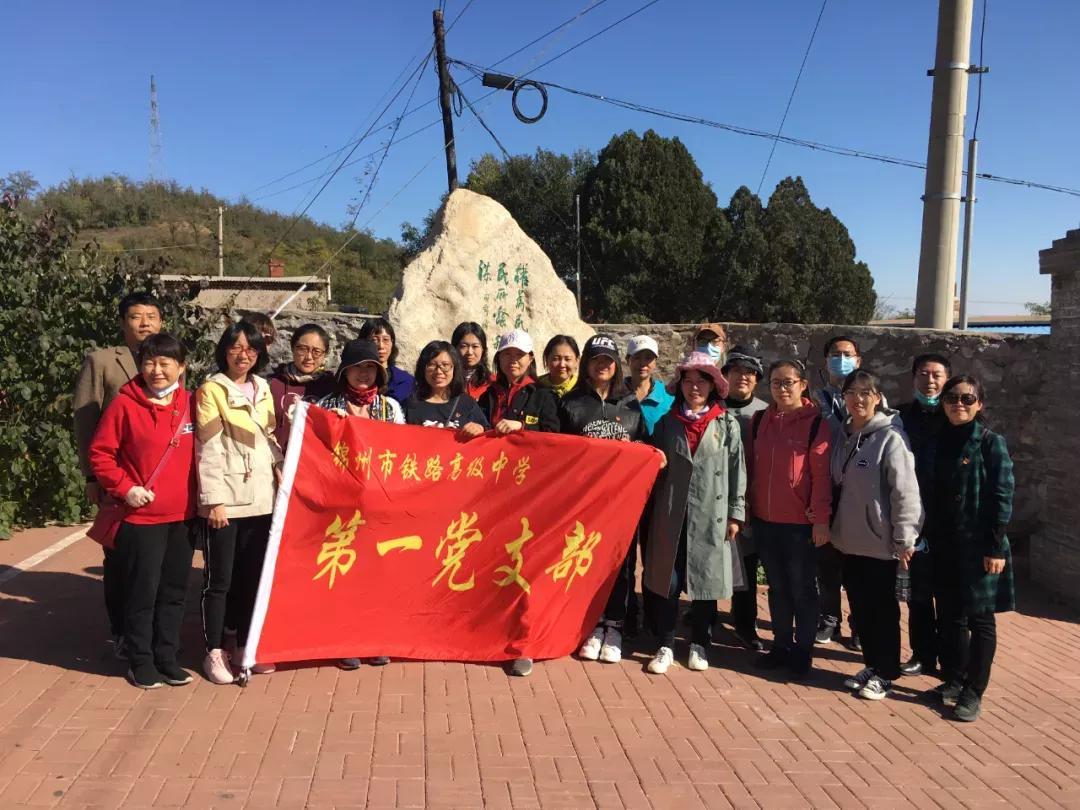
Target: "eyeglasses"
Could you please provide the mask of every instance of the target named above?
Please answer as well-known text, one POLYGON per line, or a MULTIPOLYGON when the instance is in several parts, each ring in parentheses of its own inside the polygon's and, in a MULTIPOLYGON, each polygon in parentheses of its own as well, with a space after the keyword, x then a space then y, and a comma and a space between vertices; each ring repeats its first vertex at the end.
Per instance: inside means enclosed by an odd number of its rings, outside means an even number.
POLYGON ((873 390, 860 390, 852 388, 843 392, 843 396, 852 398, 860 401, 869 400, 878 394, 878 392, 873 390))
POLYGON ((771 388, 790 390, 796 387, 803 380, 790 378, 788 379, 784 379, 770 380, 769 384, 771 388))
POLYGON ((966 407, 971 407, 979 401, 978 397, 974 394, 968 393, 958 394, 960 393, 950 393, 943 396, 942 399, 945 404, 954 405, 961 404, 966 407))
POLYGON ((327 353, 326 351, 318 348, 300 345, 293 348, 294 354, 301 357, 308 356, 312 357, 314 359, 319 359, 325 356, 327 353))
POLYGON ((243 355, 254 356, 258 356, 258 350, 252 347, 245 347, 234 345, 228 349, 228 354, 235 356, 239 356, 243 355))
POLYGON ((452 371, 454 367, 453 362, 437 363, 433 362, 426 365, 426 370, 434 372, 437 371, 447 373, 452 371))

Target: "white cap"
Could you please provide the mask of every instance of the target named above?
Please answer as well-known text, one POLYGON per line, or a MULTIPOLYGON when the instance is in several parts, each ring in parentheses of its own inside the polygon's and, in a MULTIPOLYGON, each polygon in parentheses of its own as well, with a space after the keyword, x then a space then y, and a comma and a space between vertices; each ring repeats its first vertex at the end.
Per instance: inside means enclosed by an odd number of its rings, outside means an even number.
POLYGON ((499 337, 496 353, 508 348, 515 348, 526 353, 532 353, 534 350, 533 341, 529 334, 523 330, 513 330, 499 337))
POLYGON ((640 351, 647 350, 658 356, 659 354, 659 349, 657 341, 652 337, 645 335, 639 335, 629 339, 627 352, 628 356, 632 356, 640 351))

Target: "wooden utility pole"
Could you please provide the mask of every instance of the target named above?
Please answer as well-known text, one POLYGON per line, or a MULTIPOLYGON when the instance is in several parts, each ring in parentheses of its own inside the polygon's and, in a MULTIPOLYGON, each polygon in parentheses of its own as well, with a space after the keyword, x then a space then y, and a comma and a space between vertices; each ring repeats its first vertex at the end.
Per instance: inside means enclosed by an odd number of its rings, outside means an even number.
POLYGON ((435 50, 440 89, 439 97, 442 113, 447 170, 448 189, 451 193, 458 188, 458 182, 451 102, 451 81, 446 58, 443 13, 437 9, 433 11, 433 21, 435 41, 435 50))
POLYGON ((223 241, 223 216, 224 206, 218 206, 218 237, 217 244, 218 272, 219 277, 224 276, 223 241))

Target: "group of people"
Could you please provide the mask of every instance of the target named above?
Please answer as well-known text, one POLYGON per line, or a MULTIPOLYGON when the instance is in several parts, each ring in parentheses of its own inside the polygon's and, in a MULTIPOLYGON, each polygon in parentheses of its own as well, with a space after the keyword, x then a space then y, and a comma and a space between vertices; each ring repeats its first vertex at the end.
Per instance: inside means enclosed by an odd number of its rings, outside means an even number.
MULTIPOLYGON (((647 631, 656 641, 647 671, 663 675, 673 663, 682 595, 690 601, 688 670, 707 670, 719 600, 729 600, 736 638, 760 654, 754 665, 797 681, 810 675, 815 646, 840 637, 842 587, 848 592, 850 645, 862 652, 865 666, 845 684, 864 699, 884 699, 900 675, 941 674, 940 698, 962 720, 977 719, 996 648, 995 613, 1014 608, 1008 537, 1013 485, 1007 444, 983 422, 984 390, 976 378, 953 375, 948 358, 934 353, 913 358, 914 401, 892 410, 850 336, 834 336, 825 348, 827 379, 814 391, 802 362, 784 358, 767 367, 747 348, 729 347, 722 324, 701 324, 669 382, 657 378, 658 342, 648 334, 631 338, 624 352, 612 336, 597 334, 581 346, 568 334, 552 337, 538 358, 530 334, 516 329, 500 336, 491 355, 484 328, 470 321, 422 348, 413 375, 398 367, 394 327, 384 318, 369 319, 329 371, 330 337, 318 324, 303 325, 290 335, 291 361, 267 371, 274 324, 263 315, 230 323, 217 342, 213 371, 192 394, 185 388, 186 348, 163 329, 160 304, 149 294, 130 294, 118 307, 125 345, 89 353, 75 389, 75 428, 90 500, 123 505, 123 519, 104 557, 105 602, 118 655, 127 659, 129 682, 144 689, 189 683, 193 677, 176 662, 187 580, 199 536, 205 557, 201 610, 205 647, 203 673, 213 684, 233 683, 248 635, 292 413, 301 400, 340 415, 454 430, 464 440, 525 430, 652 444, 665 460, 598 624, 581 644, 582 660, 617 663, 626 640, 647 631), (758 565, 764 568, 774 638, 767 653, 757 628, 758 565), (900 665, 900 601, 909 601, 912 658, 900 665), (639 552, 643 571, 641 604, 634 588, 639 552)), ((509 665, 512 675, 528 676, 534 663, 522 657, 509 665)), ((356 669, 362 661, 345 657, 338 666, 356 669)), ((273 672, 273 662, 259 662, 253 672, 273 672)))

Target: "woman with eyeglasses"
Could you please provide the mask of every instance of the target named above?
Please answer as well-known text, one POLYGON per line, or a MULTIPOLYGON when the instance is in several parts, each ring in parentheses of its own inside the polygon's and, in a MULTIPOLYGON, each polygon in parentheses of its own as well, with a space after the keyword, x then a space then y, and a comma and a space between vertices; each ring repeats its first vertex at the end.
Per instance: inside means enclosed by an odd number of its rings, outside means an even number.
POLYGON ((477 322, 462 322, 454 330, 450 342, 457 351, 461 360, 466 393, 477 402, 492 383, 494 376, 489 368, 487 339, 485 330, 477 322))
POLYGON ((467 440, 481 435, 491 426, 476 402, 465 390, 461 358, 450 343, 443 341, 432 341, 425 346, 419 356, 415 370, 416 390, 404 404, 405 419, 408 424, 452 429, 458 431, 459 436, 467 440))
POLYGON ((798 360, 781 360, 770 365, 768 375, 772 404, 752 417, 749 447, 746 452, 750 470, 750 498, 753 534, 767 575, 774 637, 770 652, 755 661, 757 667, 768 670, 786 669, 793 680, 802 680, 811 673, 814 640, 819 615, 816 548, 829 542, 832 490, 830 471, 831 433, 818 407, 809 397, 805 367, 798 360))
POLYGON ((888 696, 893 683, 900 675, 900 610, 896 592, 897 572, 907 571, 922 523, 923 513, 913 454, 903 430, 895 421, 896 412, 884 407, 878 377, 862 368, 849 373, 840 389, 848 415, 831 459, 832 479, 838 493, 831 531, 831 543, 841 555, 842 570, 854 611, 858 616, 864 669, 844 682, 863 699, 879 700, 888 696))
POLYGON ((275 436, 282 450, 286 450, 291 424, 292 412, 297 402, 303 401, 314 402, 331 392, 334 386, 334 377, 325 367, 330 341, 328 333, 316 324, 311 323, 300 326, 291 336, 292 361, 278 366, 270 376, 269 381, 276 419, 275 436))
POLYGON ((939 690, 944 705, 954 708, 955 719, 970 722, 979 718, 982 698, 988 686, 997 643, 995 614, 1016 609, 1010 545, 1005 531, 1011 518, 1014 489, 1013 466, 1005 439, 985 426, 983 413, 985 397, 981 382, 967 375, 952 377, 942 388, 941 403, 948 422, 939 434, 933 472, 933 489, 926 499, 927 519, 923 534, 929 541, 941 635, 940 660, 944 682, 939 690))
MULTIPOLYGON (((219 685, 235 681, 230 654, 222 647, 227 602, 237 623, 237 658, 242 658, 263 564, 282 455, 274 436, 276 422, 273 399, 267 381, 258 375, 268 360, 264 338, 255 326, 242 320, 227 327, 216 346, 215 357, 217 369, 196 392, 196 466, 199 489, 199 515, 207 519, 209 532, 206 540, 202 616, 207 654, 202 668, 210 681, 219 685)), ((255 673, 273 672, 273 665, 257 664, 255 673)))

